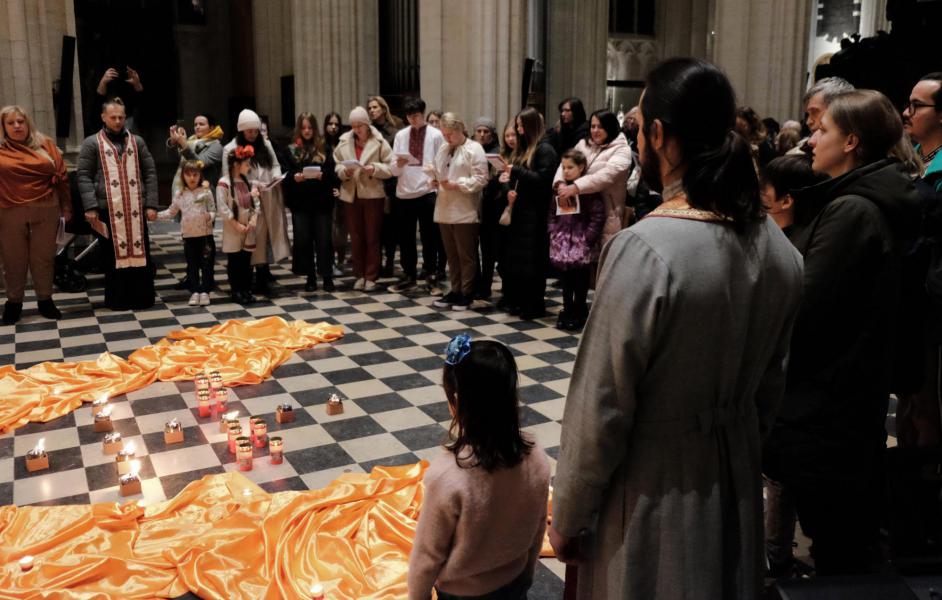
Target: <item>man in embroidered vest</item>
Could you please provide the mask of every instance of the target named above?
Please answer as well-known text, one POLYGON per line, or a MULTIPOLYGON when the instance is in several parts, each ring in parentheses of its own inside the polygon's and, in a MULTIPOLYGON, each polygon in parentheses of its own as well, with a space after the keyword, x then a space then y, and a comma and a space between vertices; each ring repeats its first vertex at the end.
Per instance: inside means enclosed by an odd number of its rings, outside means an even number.
POLYGON ((157 181, 155 164, 142 138, 129 133, 125 127, 126 113, 121 99, 107 100, 103 106, 102 119, 104 126, 100 132, 85 139, 79 154, 76 177, 87 219, 99 241, 105 275, 105 305, 112 310, 131 310, 149 308, 154 304, 154 270, 150 256, 146 220, 156 220, 158 204, 157 181))

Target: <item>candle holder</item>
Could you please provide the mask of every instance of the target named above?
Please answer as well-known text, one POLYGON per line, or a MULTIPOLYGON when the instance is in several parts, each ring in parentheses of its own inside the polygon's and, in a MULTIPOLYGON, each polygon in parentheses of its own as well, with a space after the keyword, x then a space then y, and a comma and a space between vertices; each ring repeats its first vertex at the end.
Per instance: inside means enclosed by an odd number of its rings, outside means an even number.
POLYGON ((101 410, 107 406, 108 402, 108 396, 103 394, 102 396, 93 401, 91 405, 93 410, 93 412, 97 412, 101 410))
POLYGON ((209 388, 205 389, 198 389, 196 393, 197 397, 199 413, 199 417, 210 417, 212 414, 212 399, 209 388))
POLYGON ((282 438, 278 436, 271 436, 269 439, 269 451, 271 464, 282 464, 284 457, 283 453, 284 451, 284 447, 282 438))
POLYGON ((237 419, 238 411, 234 411, 222 415, 220 422, 220 433, 227 433, 230 426, 238 423, 237 419))
POLYGON ((324 591, 323 585, 316 583, 311 586, 310 590, 311 600, 325 600, 326 597, 324 591))
POLYGON ((116 432, 113 432, 106 434, 103 440, 103 452, 107 455, 113 455, 124 449, 124 443, 120 433, 116 432))
MULTIPOLYGON (((243 437, 242 434, 242 427, 238 424, 229 427, 228 438, 229 452, 232 454, 236 454, 236 450, 237 438, 243 437)), ((247 436, 245 439, 248 440, 247 436)))
POLYGON ((205 373, 201 373, 196 376, 194 381, 195 385, 195 389, 198 391, 203 389, 208 390, 210 386, 209 380, 205 373))
POLYGON ((295 418, 293 407, 287 403, 282 403, 276 409, 276 423, 281 424, 294 422, 295 418))
POLYGON ((182 443, 184 440, 182 425, 177 419, 173 419, 165 424, 164 435, 165 444, 173 444, 182 443))
POLYGON ((18 562, 21 572, 27 572, 33 569, 35 560, 33 556, 29 555, 25 555, 20 558, 18 562))
POLYGON ((132 462, 136 460, 134 445, 129 443, 127 447, 117 452, 116 457, 116 462, 117 472, 119 476, 126 475, 131 472, 132 462))
POLYGON ((252 436, 255 447, 262 448, 267 444, 267 424, 264 418, 260 417, 253 418, 251 425, 252 427, 252 436))
POLYGON ((93 431, 98 432, 110 432, 114 430, 113 424, 110 416, 111 414, 111 407, 105 407, 94 415, 93 431))
POLYGON ((224 387, 219 387, 214 390, 212 398, 215 403, 215 409, 217 413, 221 413, 225 411, 230 398, 230 392, 228 388, 224 387))
POLYGON ((245 440, 238 443, 236 457, 237 455, 237 463, 240 471, 248 471, 252 470, 253 464, 253 454, 252 445, 247 438, 241 437, 240 440, 245 440))
POLYGON ((121 496, 125 497, 142 493, 141 481, 137 473, 132 472, 119 477, 119 491, 121 496))
POLYGON ((223 387, 222 377, 218 370, 214 370, 209 373, 210 389, 215 391, 223 387))
POLYGON ((33 472, 41 470, 48 469, 49 465, 48 455, 44 449, 44 438, 38 442, 37 446, 27 452, 26 457, 26 467, 29 472, 33 472))
POLYGON ((327 402, 326 409, 327 415, 331 416, 340 414, 344 413, 342 401, 337 394, 331 394, 327 402))

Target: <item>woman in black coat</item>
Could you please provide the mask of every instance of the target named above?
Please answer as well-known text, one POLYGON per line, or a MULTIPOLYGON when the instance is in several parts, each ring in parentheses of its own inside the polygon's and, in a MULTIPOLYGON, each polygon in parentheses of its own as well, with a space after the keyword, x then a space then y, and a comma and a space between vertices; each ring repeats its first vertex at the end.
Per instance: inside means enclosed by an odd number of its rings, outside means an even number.
POLYGON ((332 235, 334 200, 333 189, 338 186, 332 154, 328 152, 319 131, 316 117, 310 113, 302 113, 297 120, 292 142, 286 154, 286 167, 285 189, 287 206, 291 209, 294 237, 292 251, 293 258, 292 270, 295 274, 307 275, 305 290, 311 293, 317 289, 316 273, 321 274, 324 290, 330 292, 335 289, 333 281, 333 248, 332 235), (306 167, 315 167, 319 169, 309 169, 308 175, 303 174, 306 167))
POLYGON ((511 222, 501 229, 499 271, 503 285, 503 296, 498 306, 525 319, 535 319, 545 315, 544 296, 549 257, 549 242, 547 230, 547 211, 552 198, 552 182, 559 160, 556 152, 551 145, 543 140, 544 128, 542 116, 533 107, 527 107, 516 116, 517 146, 501 179, 507 186, 506 198, 511 205, 511 222))
POLYGON ((838 95, 831 103, 810 143, 814 153, 813 169, 831 176, 828 181, 795 192, 796 220, 791 239, 804 258, 804 279, 801 304, 793 331, 784 400, 764 449, 763 470, 772 479, 784 483, 793 497, 804 532, 812 538, 818 575, 842 575, 868 572, 878 537, 878 510, 886 439, 885 422, 887 415, 901 287, 901 256, 907 241, 912 239, 919 222, 919 197, 908 174, 898 161, 886 157, 903 136, 899 114, 886 96, 871 90, 859 90, 838 95))

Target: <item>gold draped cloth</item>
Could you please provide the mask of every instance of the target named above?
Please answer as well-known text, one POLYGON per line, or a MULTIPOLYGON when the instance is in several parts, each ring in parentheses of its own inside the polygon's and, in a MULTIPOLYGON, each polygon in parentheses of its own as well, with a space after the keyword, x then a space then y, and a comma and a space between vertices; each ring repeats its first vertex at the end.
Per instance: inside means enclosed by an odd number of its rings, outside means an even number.
MULTIPOLYGON (((174 598, 190 591, 204 599, 308 599, 311 585, 320 582, 331 600, 375 600, 398 599, 407 597, 407 569, 423 495, 422 477, 429 463, 422 461, 412 465, 376 468, 369 474, 345 474, 321 490, 267 493, 237 472, 206 476, 189 484, 174 499, 142 508, 138 502, 32 507, 0 507, 0 599, 50 598, 63 599, 89 599, 174 598), (17 561, 25 555, 34 556, 34 569, 22 573, 17 561)), ((554 556, 546 538, 541 556, 554 556)))
POLYGON ((302 321, 288 322, 275 316, 247 322, 233 320, 208 328, 188 328, 173 332, 157 343, 134 351, 127 360, 107 352, 92 361, 52 363, 48 361, 18 372, 12 365, 0 366, 0 434, 33 422, 45 422, 68 414, 85 402, 94 400, 104 395, 110 397, 140 389, 156 381, 192 380, 199 372, 218 370, 227 386, 256 384, 271 376, 273 370, 290 358, 293 352, 324 342, 334 341, 344 336, 342 327, 323 323, 313 324, 302 321))

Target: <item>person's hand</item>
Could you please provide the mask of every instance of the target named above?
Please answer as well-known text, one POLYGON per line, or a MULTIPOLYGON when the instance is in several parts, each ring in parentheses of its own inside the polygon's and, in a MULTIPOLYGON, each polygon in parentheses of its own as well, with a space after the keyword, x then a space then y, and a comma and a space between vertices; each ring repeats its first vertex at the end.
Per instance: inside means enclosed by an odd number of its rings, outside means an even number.
POLYGON ((583 562, 584 558, 580 548, 580 537, 567 537, 562 535, 551 526, 548 528, 549 540, 555 552, 558 560, 566 564, 577 565, 583 562))
POLYGON ((213 215, 209 213, 204 213, 205 219, 208 224, 213 223, 214 219, 213 215))
POLYGON ((501 183, 509 183, 510 179, 510 173, 505 170, 505 171, 501 172, 500 176, 498 177, 498 181, 501 183))
POLYGON ((298 183, 299 183, 303 182, 305 178, 303 174, 301 173, 295 173, 294 176, 294 181, 298 183))
POLYGON ((437 189, 440 187, 440 183, 438 179, 432 178, 430 181, 430 185, 433 189, 437 189))
POLYGON ((96 222, 99 220, 98 215, 98 210, 89 210, 84 213, 86 220, 90 223, 96 222))
POLYGON ((71 206, 61 206, 61 215, 64 219, 67 222, 71 220, 73 216, 73 212, 71 206))
POLYGON ((507 193, 507 197, 509 205, 513 206, 517 198, 517 192, 514 190, 512 190, 507 193))
POLYGON ((560 200, 566 201, 571 207, 572 203, 572 199, 579 193, 578 187, 574 184, 570 185, 561 185, 557 190, 557 195, 560 200))
POLYGON ((126 71, 129 78, 125 80, 138 92, 142 91, 143 87, 140 80, 140 77, 137 71, 129 66, 127 66, 126 71))
POLYGON ((175 131, 176 137, 176 143, 182 148, 186 148, 187 142, 187 133, 184 127, 177 126, 175 131))
POLYGON ((340 198, 340 192, 339 188, 333 188, 332 193, 335 198, 340 198))
POLYGON ((442 189, 448 190, 457 190, 459 186, 455 183, 448 180, 443 180, 440 182, 442 189))
POLYGON ((112 80, 117 79, 119 75, 117 70, 113 68, 108 68, 105 72, 101 78, 96 90, 99 95, 103 96, 107 94, 107 86, 112 80))
POLYGON ((368 165, 364 167, 363 168, 364 173, 365 172, 367 176, 372 177, 375 171, 375 167, 372 165, 368 165))
POLYGON ((401 168, 405 167, 408 163, 409 162, 407 158, 401 157, 397 157, 396 161, 397 167, 401 169, 401 168))
POLYGON ((248 226, 244 224, 240 223, 236 223, 237 228, 240 233, 247 233, 248 229, 248 226))
POLYGON ((155 221, 157 218, 157 210, 156 210, 152 208, 147 208, 146 211, 146 217, 148 221, 155 221))
POLYGON ((260 196, 260 192, 258 187, 254 185, 251 191, 251 196, 254 198, 259 198, 260 196))

